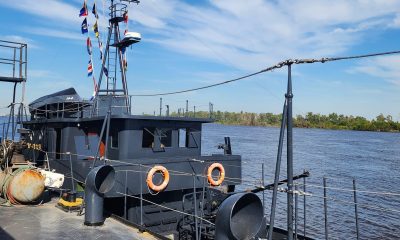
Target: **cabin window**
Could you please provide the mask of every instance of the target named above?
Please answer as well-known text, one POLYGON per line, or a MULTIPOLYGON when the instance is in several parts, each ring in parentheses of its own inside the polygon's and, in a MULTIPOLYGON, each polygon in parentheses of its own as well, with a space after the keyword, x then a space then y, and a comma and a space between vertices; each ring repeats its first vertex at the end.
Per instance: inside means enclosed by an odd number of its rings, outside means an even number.
POLYGON ((160 136, 159 134, 160 138, 161 147, 171 147, 172 145, 172 130, 170 129, 161 129, 159 130, 160 136))
POLYGON ((178 130, 179 132, 179 137, 178 135, 179 141, 179 147, 183 148, 186 147, 187 147, 187 129, 183 128, 178 130))
POLYGON ((143 130, 142 147, 145 148, 161 149, 165 147, 171 147, 172 145, 172 129, 162 129, 148 128, 144 128, 143 130))
POLYGON ((144 148, 152 148, 154 143, 154 128, 145 128, 143 129, 142 146, 144 148))
POLYGON ((111 134, 110 139, 111 137, 111 148, 118 149, 119 147, 118 131, 113 131, 111 134))

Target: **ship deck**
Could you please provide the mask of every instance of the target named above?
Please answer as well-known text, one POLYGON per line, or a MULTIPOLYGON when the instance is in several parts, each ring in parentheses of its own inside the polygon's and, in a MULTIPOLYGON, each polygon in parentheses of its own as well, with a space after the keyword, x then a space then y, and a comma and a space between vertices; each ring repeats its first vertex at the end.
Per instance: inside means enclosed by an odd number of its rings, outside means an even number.
MULTIPOLYGON (((84 216, 78 216, 76 212, 66 212, 56 207, 57 199, 51 201, 40 205, 20 205, 9 207, 0 206, 0 239, 4 240, 25 239, 23 240, 52 239, 86 239, 107 240, 111 239, 150 240, 159 239, 145 232, 141 232, 136 228, 124 224, 110 217, 106 219, 103 226, 95 227, 90 227, 83 224, 84 220, 84 216)), ((286 235, 286 231, 276 228, 275 227, 273 235, 273 240, 283 240, 287 239, 286 235)), ((298 239, 303 239, 308 240, 311 238, 305 238, 302 236, 298 236, 298 239)))
POLYGON ((78 216, 76 212, 65 212, 55 207, 57 201, 52 201, 44 204, 32 206, 22 205, 10 207, 0 207, 0 239, 4 240, 19 239, 29 240, 38 239, 103 239, 107 240, 112 239, 145 239, 151 240, 156 238, 147 233, 142 233, 137 229, 123 224, 112 218, 107 218, 103 226, 95 227, 89 227, 84 225, 84 216, 78 216))

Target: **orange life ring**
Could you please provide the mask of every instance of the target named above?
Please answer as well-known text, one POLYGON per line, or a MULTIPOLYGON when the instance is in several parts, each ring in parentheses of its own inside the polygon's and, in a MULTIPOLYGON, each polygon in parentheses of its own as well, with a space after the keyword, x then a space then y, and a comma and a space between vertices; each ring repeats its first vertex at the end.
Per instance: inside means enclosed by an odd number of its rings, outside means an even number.
POLYGON ((222 164, 218 163, 214 163, 210 165, 208 169, 207 176, 209 183, 213 186, 217 186, 222 185, 220 184, 224 181, 225 175, 225 170, 222 164), (215 168, 216 170, 216 168, 220 171, 218 180, 214 180, 212 176, 212 173, 215 168))
POLYGON ((167 187, 170 178, 168 170, 164 167, 159 165, 156 165, 148 172, 146 181, 149 188, 154 191, 157 192, 159 192, 163 190, 167 187), (153 177, 157 172, 161 172, 163 176, 163 182, 159 185, 155 185, 153 182, 153 177))

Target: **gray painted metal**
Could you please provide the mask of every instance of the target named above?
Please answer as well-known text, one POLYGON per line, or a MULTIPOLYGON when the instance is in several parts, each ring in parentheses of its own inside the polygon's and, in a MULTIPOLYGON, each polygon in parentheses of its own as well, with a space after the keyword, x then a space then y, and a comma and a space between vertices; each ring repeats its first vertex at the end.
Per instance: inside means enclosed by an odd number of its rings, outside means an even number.
POLYGON ((215 240, 231 240, 251 239, 256 236, 261 229, 263 220, 263 207, 260 199, 255 193, 239 193, 231 196, 222 202, 217 213, 216 222, 216 227, 215 240))
POLYGON ((288 77, 287 94, 285 95, 287 100, 287 158, 287 176, 288 180, 287 185, 288 190, 287 197, 287 222, 288 240, 293 240, 293 129, 292 106, 292 100, 293 96, 292 91, 291 63, 288 66, 288 77))
POLYGON ((44 96, 37 99, 30 103, 29 106, 32 109, 37 109, 47 104, 47 105, 56 103, 77 102, 81 102, 82 100, 74 88, 69 88, 55 93, 44 96))
MULTIPOLYGON (((208 119, 181 117, 136 116, 128 115, 112 115, 110 119, 110 135, 118 136, 118 148, 112 148, 111 137, 108 142, 107 152, 108 158, 106 162, 114 167, 116 171, 115 178, 116 182, 114 187, 105 196, 104 203, 106 210, 125 218, 129 222, 136 223, 154 232, 167 233, 177 229, 178 221, 181 215, 175 212, 152 206, 143 201, 137 201, 116 192, 125 193, 147 199, 173 209, 182 210, 182 197, 189 191, 193 192, 192 174, 196 174, 195 183, 195 188, 203 188, 205 177, 196 177, 204 174, 209 165, 217 161, 225 166, 226 180, 223 186, 228 186, 233 190, 235 185, 241 184, 241 157, 237 155, 223 155, 201 156, 201 139, 202 123, 213 121, 208 119), (146 183, 146 172, 155 165, 162 165, 171 171, 171 178, 167 188, 156 196, 151 195, 146 183), (142 146, 144 128, 163 129, 171 129, 171 146, 159 149, 142 146), (186 147, 179 147, 179 132, 181 128, 189 130, 186 147), (175 172, 185 172, 189 175, 180 175, 175 172), (126 170, 128 175, 126 180, 126 170)), ((104 116, 64 118, 57 117, 51 118, 35 118, 23 124, 25 128, 32 130, 33 136, 32 143, 41 143, 44 151, 48 152, 52 168, 61 173, 70 173, 69 155, 55 153, 71 152, 74 175, 77 182, 83 183, 94 163, 93 159, 97 152, 99 140, 105 141, 105 137, 100 138, 102 126, 104 122, 104 116)), ((31 159, 36 160, 38 167, 46 156, 41 152, 35 155, 28 151, 24 153, 31 159)), ((63 188, 72 189, 70 181, 65 181, 63 188)), ((96 160, 95 167, 105 164, 103 160, 96 160)))
POLYGON ((270 223, 268 233, 268 240, 272 240, 272 235, 274 228, 275 215, 276 209, 277 197, 277 193, 279 181, 280 169, 281 165, 282 153, 284 137, 285 128, 286 124, 287 112, 287 101, 285 100, 282 117, 279 140, 278 148, 276 166, 275 165, 274 185, 272 199, 271 206, 270 223))
MULTIPOLYGON (((306 193, 305 195, 304 193, 303 200, 303 235, 304 237, 308 236, 306 234, 306 222, 307 224, 306 217, 307 216, 306 209, 306 193)), ((306 178, 303 178, 303 192, 305 193, 306 191, 306 178)))
POLYGON ((358 208, 357 204, 358 206, 357 195, 356 185, 356 181, 357 180, 353 179, 353 191, 355 214, 356 231, 357 240, 361 239, 360 238, 359 233, 359 223, 358 212, 358 208))
MULTIPOLYGON (((101 115, 101 109, 109 110, 109 97, 99 95, 95 104, 91 103, 87 108, 81 106, 76 112, 72 113, 33 116, 30 121, 23 122, 23 126, 31 131, 33 137, 29 142, 41 144, 43 152, 34 153, 30 151, 23 152, 29 159, 33 159, 40 167, 44 162, 47 151, 52 168, 61 173, 69 173, 72 167, 75 181, 83 184, 91 168, 107 163, 115 168, 115 186, 108 192, 104 194, 104 204, 105 210, 151 231, 166 234, 176 231, 181 215, 176 212, 157 207, 142 200, 136 200, 119 193, 124 193, 152 201, 172 209, 183 210, 182 201, 184 195, 196 189, 202 188, 206 179, 203 175, 210 164, 218 162, 224 165, 226 173, 226 180, 223 184, 225 188, 234 191, 234 186, 241 184, 241 157, 237 155, 223 154, 208 156, 201 156, 201 144, 202 124, 214 121, 210 119, 187 117, 150 116, 136 116, 127 114, 111 109, 113 114, 108 119, 101 115), (150 192, 146 183, 146 172, 155 165, 162 165, 170 171, 171 178, 167 188, 156 196, 150 192), (160 147, 161 143, 159 136, 166 130, 170 131, 170 146, 160 147), (145 129, 150 129, 155 143, 143 144, 145 129), (186 129, 185 146, 179 146, 179 129, 186 129), (99 153, 100 146, 105 146, 104 154, 99 153), (107 159, 95 158, 97 152, 107 159), (93 112, 91 104, 96 105, 97 111, 93 112), (118 143, 115 147, 113 141, 117 138, 118 143), (71 165, 69 156, 66 152, 71 152, 71 165), (176 174, 181 171, 188 174, 176 174)), ((45 105, 46 109, 62 107, 68 103, 61 102, 56 105, 45 105)), ((71 181, 65 181, 63 188, 72 189, 71 181)), ((195 194, 197 203, 200 203, 199 194, 195 194)), ((102 214, 98 214, 100 224, 102 214)))
POLYGON ((323 180, 323 188, 324 204, 324 219, 325 235, 325 239, 327 240, 329 239, 328 226, 328 218, 327 207, 328 209, 327 202, 327 196, 326 181, 326 177, 324 177, 323 180))
POLYGON ((103 213, 104 194, 111 190, 114 184, 115 180, 114 176, 115 172, 113 167, 109 165, 103 165, 95 168, 90 171, 86 179, 85 186, 85 219, 84 224, 90 226, 98 226, 103 224, 105 220, 103 213))

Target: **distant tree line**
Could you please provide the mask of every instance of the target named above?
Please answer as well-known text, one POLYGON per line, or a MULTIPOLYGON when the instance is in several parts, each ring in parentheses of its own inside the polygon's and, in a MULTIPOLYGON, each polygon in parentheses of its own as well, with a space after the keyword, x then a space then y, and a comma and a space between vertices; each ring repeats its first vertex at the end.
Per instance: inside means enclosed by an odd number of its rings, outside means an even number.
MULTIPOLYGON (((400 123, 393 120, 392 116, 389 115, 385 116, 382 114, 378 115, 375 119, 369 120, 363 117, 357 116, 346 116, 341 114, 333 113, 326 115, 316 114, 309 112, 303 116, 304 115, 298 115, 293 118, 294 126, 300 128, 310 128, 333 129, 349 130, 368 131, 399 132, 400 130, 400 123)), ((279 126, 282 118, 282 114, 265 113, 233 112, 227 112, 215 111, 211 116, 218 123, 230 125, 261 126, 279 126)), ((201 117, 205 118, 210 117, 210 113, 205 111, 200 111, 195 113, 191 112, 188 113, 189 116, 201 117)), ((177 116, 178 114, 174 112, 171 116, 177 116)))

